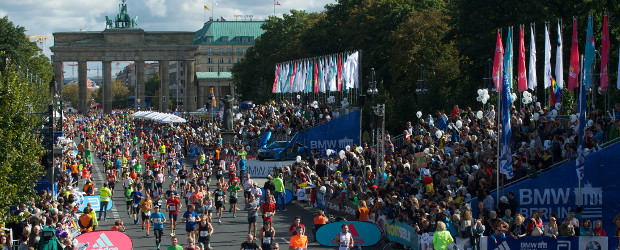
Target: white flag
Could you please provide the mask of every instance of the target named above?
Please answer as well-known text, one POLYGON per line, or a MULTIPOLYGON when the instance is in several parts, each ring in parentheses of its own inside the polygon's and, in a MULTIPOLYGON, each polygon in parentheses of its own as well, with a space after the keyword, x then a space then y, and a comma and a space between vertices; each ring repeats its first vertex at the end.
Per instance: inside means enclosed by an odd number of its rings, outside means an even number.
POLYGON ((564 85, 563 84, 563 65, 562 44, 562 36, 560 23, 558 20, 558 41, 556 53, 556 65, 555 69, 556 83, 560 89, 563 89, 564 85))
POLYGON ((529 69, 528 88, 531 90, 535 90, 537 86, 536 64, 536 51, 534 35, 534 30, 531 26, 530 52, 529 69))
POLYGON ((551 71, 552 71, 551 66, 551 47, 549 35, 548 27, 549 26, 545 25, 545 41, 544 62, 544 77, 543 81, 545 90, 551 86, 551 76, 552 78, 551 71))

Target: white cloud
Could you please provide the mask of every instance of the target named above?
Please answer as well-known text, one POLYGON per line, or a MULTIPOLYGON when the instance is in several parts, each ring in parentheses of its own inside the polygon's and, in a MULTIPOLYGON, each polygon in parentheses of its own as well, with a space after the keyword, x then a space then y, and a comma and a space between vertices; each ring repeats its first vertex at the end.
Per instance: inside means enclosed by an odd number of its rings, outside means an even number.
POLYGON ((146 5, 149 10, 153 16, 164 17, 166 16, 167 11, 167 7, 165 3, 167 1, 163 0, 146 0, 146 5))

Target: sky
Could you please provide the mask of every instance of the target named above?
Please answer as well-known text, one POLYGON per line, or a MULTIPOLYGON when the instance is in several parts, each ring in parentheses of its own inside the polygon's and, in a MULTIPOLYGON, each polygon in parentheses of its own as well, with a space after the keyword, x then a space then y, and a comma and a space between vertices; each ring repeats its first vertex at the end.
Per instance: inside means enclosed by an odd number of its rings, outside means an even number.
MULTIPOLYGON (((121 0, 0 0, 0 17, 8 16, 13 23, 26 29, 26 35, 32 36, 39 35, 48 37, 43 44, 43 53, 49 57, 51 53, 48 47, 53 46, 52 32, 101 31, 105 30, 105 16, 109 16, 112 20, 117 13, 121 0)), ((249 20, 250 16, 254 20, 263 20, 274 13, 274 0, 126 0, 128 13, 132 18, 139 16, 138 27, 147 31, 198 31, 211 16, 215 19, 223 18, 228 21, 235 20, 249 20), (211 11, 204 10, 205 4, 211 11)), ((275 15, 280 16, 286 13, 290 13, 290 9, 304 10, 308 12, 319 12, 323 10, 325 5, 336 3, 336 0, 278 0, 280 5, 275 6, 275 15)), ((101 68, 101 63, 90 62, 88 66, 89 69, 101 68)), ((72 67, 65 67, 65 77, 71 77, 73 71, 72 67)), ((97 75, 97 70, 88 70, 89 79, 97 75)), ((117 72, 114 64, 113 75, 117 72)))

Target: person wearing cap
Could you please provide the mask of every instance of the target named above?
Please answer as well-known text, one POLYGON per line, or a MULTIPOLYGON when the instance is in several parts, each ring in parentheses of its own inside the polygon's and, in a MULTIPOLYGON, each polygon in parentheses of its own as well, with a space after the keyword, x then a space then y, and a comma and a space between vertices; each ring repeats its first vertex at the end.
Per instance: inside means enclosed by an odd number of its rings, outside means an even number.
POLYGON ((86 183, 83 187, 83 193, 84 191, 86 196, 90 196, 94 195, 94 183, 91 179, 87 179, 86 183))
POLYGON ((236 206, 238 201, 237 196, 237 192, 242 189, 241 188, 239 185, 238 179, 234 180, 233 179, 232 186, 231 184, 228 188, 229 196, 230 209, 229 207, 229 214, 232 210, 233 216, 233 218, 236 218, 236 212, 237 208, 236 206))

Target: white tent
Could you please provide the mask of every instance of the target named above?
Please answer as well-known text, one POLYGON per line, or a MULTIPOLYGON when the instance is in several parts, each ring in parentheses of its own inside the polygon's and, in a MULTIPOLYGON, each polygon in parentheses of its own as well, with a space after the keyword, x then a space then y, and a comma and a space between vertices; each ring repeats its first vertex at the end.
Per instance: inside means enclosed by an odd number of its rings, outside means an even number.
POLYGON ((139 111, 131 115, 133 118, 151 120, 162 123, 184 123, 187 121, 186 120, 182 118, 172 114, 156 112, 148 111, 139 111))

